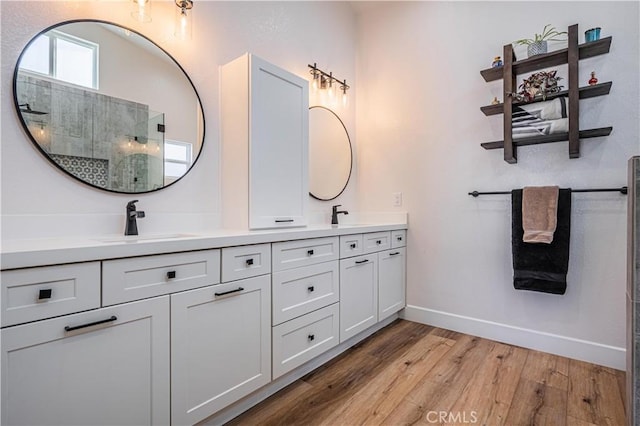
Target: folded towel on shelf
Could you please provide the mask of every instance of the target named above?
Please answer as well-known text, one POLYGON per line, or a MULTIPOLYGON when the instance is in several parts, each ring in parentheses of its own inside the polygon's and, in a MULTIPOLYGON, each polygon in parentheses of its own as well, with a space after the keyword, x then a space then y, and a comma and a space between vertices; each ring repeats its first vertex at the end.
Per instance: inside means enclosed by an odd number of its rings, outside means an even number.
POLYGON ((568 113, 566 97, 560 97, 549 101, 528 104, 524 104, 513 106, 512 119, 512 138, 516 139, 534 136, 547 135, 564 132, 568 132, 568 113))
POLYGON ((568 270, 571 208, 571 189, 560 189, 558 197, 557 218, 557 224, 553 242, 549 244, 535 244, 523 242, 522 209, 522 196, 523 190, 512 190, 512 255, 514 274, 514 289, 526 290, 557 294, 564 294, 566 290, 566 275, 568 270))
POLYGON ((557 212, 559 188, 556 186, 545 186, 541 187, 526 187, 523 189, 522 202, 522 224, 524 232, 523 237, 523 241, 529 243, 544 243, 549 244, 552 242, 557 223, 557 212))
POLYGON ((567 97, 559 97, 548 101, 520 104, 516 106, 516 107, 525 111, 529 114, 537 117, 543 120, 554 120, 568 117, 568 110, 567 97))

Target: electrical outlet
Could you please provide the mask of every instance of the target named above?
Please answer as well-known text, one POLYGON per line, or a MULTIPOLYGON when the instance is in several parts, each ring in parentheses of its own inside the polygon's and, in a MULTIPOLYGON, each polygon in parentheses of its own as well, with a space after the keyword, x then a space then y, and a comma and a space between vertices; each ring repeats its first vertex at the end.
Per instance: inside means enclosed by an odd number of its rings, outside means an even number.
POLYGON ((396 207, 401 207, 402 205, 402 193, 400 192, 397 192, 393 193, 393 206, 396 207))

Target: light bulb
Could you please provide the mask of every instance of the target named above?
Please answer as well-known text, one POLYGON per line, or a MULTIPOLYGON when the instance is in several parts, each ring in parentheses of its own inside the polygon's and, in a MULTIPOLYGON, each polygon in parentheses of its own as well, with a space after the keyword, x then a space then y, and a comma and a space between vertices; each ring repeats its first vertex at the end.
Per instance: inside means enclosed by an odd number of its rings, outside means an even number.
POLYGON ((347 107, 348 105, 348 96, 345 89, 342 94, 342 103, 343 107, 347 107))
POLYGON ((190 40, 192 37, 192 14, 191 10, 193 6, 193 2, 189 0, 176 0, 176 14, 175 29, 174 33, 175 37, 181 40, 190 40))
POLYGON ((146 23, 151 22, 150 10, 151 8, 151 0, 133 0, 133 10, 131 14, 132 17, 140 22, 146 23))

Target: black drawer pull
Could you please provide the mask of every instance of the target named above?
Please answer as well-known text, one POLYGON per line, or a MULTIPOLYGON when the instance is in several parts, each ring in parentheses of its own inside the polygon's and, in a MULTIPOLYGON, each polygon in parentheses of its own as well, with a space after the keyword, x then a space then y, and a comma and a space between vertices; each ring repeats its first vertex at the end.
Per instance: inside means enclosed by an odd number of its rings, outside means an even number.
POLYGON ((110 318, 93 322, 77 326, 65 326, 64 329, 67 332, 89 327, 106 323, 112 322, 117 320, 117 316, 111 316, 110 318))
POLYGON ((309 334, 308 336, 308 340, 311 341, 313 341, 315 338, 314 334, 309 334))
POLYGON ((277 219, 276 218, 275 223, 287 223, 294 222, 294 219, 277 219))
POLYGON ((377 244, 379 245, 383 243, 382 242, 381 240, 377 240, 376 243, 377 244))
POLYGON ((244 290, 244 288, 240 287, 239 288, 232 290, 224 292, 219 293, 217 292, 214 293, 215 296, 221 296, 233 293, 240 292, 244 290))
POLYGON ((397 239, 397 241, 402 241, 402 237, 400 236, 398 236, 397 239))
POLYGON ((308 250, 307 253, 310 257, 311 256, 314 254, 314 250, 312 249, 310 250, 308 250))
POLYGON ((369 259, 363 259, 365 260, 355 261, 355 264, 363 264, 369 261, 369 259))
POLYGON ((399 255, 401 253, 399 252, 394 252, 389 254, 391 256, 399 255))
POLYGON ((174 270, 170 271, 168 271, 166 275, 167 277, 167 279, 172 279, 176 278, 176 271, 174 270))
POLYGON ((353 249, 357 248, 356 247, 356 243, 352 243, 351 245, 350 243, 350 248, 353 249))
POLYGON ((310 286, 307 288, 308 292, 314 292, 315 288, 314 290, 314 286, 310 286))
POLYGON ((50 299, 52 296, 52 289, 40 289, 39 291, 38 300, 50 299))
POLYGON ((248 259, 246 261, 246 265, 249 266, 253 265, 254 263, 254 262, 253 258, 248 259))

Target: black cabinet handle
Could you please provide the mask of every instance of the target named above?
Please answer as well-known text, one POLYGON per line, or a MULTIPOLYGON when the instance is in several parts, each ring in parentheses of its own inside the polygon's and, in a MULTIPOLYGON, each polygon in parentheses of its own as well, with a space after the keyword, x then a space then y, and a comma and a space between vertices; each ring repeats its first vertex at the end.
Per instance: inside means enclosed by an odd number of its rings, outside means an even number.
POLYGON ((356 247, 356 243, 352 243, 350 246, 351 249, 355 249, 356 247))
POLYGON ((239 288, 232 290, 224 292, 219 293, 217 292, 214 293, 215 296, 221 296, 233 293, 240 292, 244 290, 244 288, 240 287, 239 288))
POLYGON ((391 256, 399 255, 401 253, 399 252, 394 252, 389 254, 391 256))
POLYGON ((93 322, 76 326, 65 326, 64 329, 67 332, 89 327, 106 323, 112 322, 117 320, 117 316, 111 316, 110 318, 93 322))
POLYGON ((368 259, 363 259, 365 260, 355 261, 355 264, 363 264, 369 261, 368 259))
POLYGON ((308 340, 311 341, 313 341, 315 339, 315 335, 313 334, 309 334, 308 336, 308 340))
POLYGON ((253 258, 248 259, 246 261, 246 265, 249 266, 253 265, 254 263, 254 262, 253 258))
POLYGON ((38 300, 42 300, 49 299, 52 297, 52 289, 40 289, 39 291, 38 300))
POLYGON ((314 250, 312 249, 310 250, 308 250, 307 253, 310 257, 311 256, 314 254, 314 250))
POLYGON ((314 287, 315 286, 310 286, 307 288, 308 292, 313 292, 315 290, 314 287))
POLYGON ((166 275, 167 277, 167 279, 172 279, 176 278, 176 271, 174 270, 170 271, 168 271, 166 275))
POLYGON ((397 239, 397 241, 402 241, 402 237, 400 236, 398 236, 397 239))
POLYGON ((379 245, 383 242, 381 240, 377 240, 376 243, 377 244, 379 245))
POLYGON ((277 219, 276 218, 275 223, 283 223, 294 222, 294 219, 277 219))

